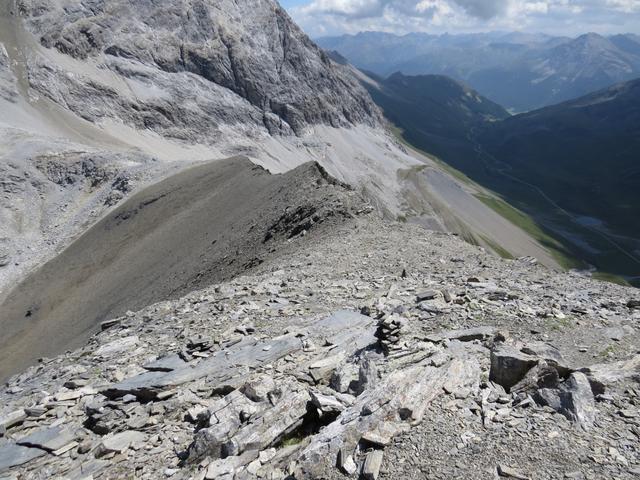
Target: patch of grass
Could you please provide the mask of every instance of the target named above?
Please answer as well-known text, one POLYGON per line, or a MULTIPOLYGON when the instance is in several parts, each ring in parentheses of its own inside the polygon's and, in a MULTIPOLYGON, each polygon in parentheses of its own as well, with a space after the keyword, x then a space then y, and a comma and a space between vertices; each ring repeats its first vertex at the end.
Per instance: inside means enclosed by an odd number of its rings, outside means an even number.
POLYGON ((598 354, 598 358, 603 359, 601 360, 606 360, 616 356, 617 353, 619 352, 620 348, 619 344, 615 343, 611 343, 605 348, 600 352, 598 354))
POLYGON ((572 319, 569 315, 564 318, 558 318, 552 317, 546 318, 544 322, 546 327, 551 330, 560 331, 568 328, 572 326, 572 319))
POLYGON ((482 246, 480 242, 478 240, 474 235, 473 233, 469 232, 466 228, 462 228, 460 233, 460 237, 467 243, 471 245, 478 246, 478 247, 482 246))
POLYGON ((292 437, 284 439, 279 446, 279 448, 282 448, 286 447, 300 444, 304 439, 304 437, 298 436, 294 436, 296 437, 292 437))
POLYGON ((627 280, 622 277, 618 275, 606 272, 594 272, 591 277, 598 280, 625 286, 632 286, 627 280))
POLYGON ((582 266, 580 262, 569 254, 560 243, 545 232, 542 229, 531 217, 500 199, 496 197, 479 194, 475 194, 475 197, 487 206, 515 225, 522 229, 546 248, 562 268, 567 269, 578 268, 582 266))

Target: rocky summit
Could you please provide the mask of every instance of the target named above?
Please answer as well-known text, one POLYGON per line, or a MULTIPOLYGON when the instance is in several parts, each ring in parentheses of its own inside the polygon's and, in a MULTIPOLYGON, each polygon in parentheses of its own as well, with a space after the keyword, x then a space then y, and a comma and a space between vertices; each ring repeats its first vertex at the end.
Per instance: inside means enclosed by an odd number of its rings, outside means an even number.
MULTIPOLYGON (((363 75, 317 48, 274 0, 1 0, 0 5, 0 411, 0 480, 177 479, 181 480, 318 479, 631 479, 640 476, 640 294, 630 287, 596 281, 588 271, 561 271, 561 249, 523 214, 441 162, 399 143, 361 83, 363 75)), ((461 123, 460 133, 466 136, 473 123, 461 123)), ((455 92, 479 99, 456 84, 455 92)))
POLYGON ((557 274, 529 259, 502 260, 451 235, 427 231, 417 226, 384 222, 369 207, 335 222, 331 228, 300 230, 264 262, 227 281, 105 321, 85 346, 57 357, 41 359, 38 364, 9 379, 2 391, 0 466, 6 478, 176 478, 189 479, 300 478, 569 479, 635 478, 640 470, 638 443, 640 432, 640 360, 637 331, 640 314, 637 290, 594 281, 578 274, 557 274))

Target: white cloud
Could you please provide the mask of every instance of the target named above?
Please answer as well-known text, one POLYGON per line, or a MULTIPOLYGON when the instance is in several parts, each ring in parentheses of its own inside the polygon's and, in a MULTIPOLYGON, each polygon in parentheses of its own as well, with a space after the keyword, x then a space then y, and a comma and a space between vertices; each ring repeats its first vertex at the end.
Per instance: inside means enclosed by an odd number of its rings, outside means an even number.
POLYGON ((555 34, 576 34, 592 31, 603 33, 640 31, 640 16, 627 14, 640 12, 640 0, 310 0, 306 5, 290 9, 292 16, 310 35, 316 36, 374 30, 401 33, 416 31, 439 33, 446 31, 457 32, 499 30, 538 31, 555 34))
POLYGON ((548 13, 549 9, 549 3, 542 1, 537 2, 533 2, 527 3, 523 6, 526 13, 540 13, 544 14, 548 13))
POLYGON ((640 0, 606 0, 606 4, 611 7, 627 13, 640 12, 640 0))
POLYGON ((307 14, 314 14, 342 16, 352 18, 367 18, 381 15, 387 3, 387 0, 315 0, 302 10, 307 14))
POLYGON ((458 6, 462 7, 467 14, 473 17, 481 19, 490 19, 495 17, 500 14, 504 13, 508 8, 510 1, 508 0, 453 0, 458 6))

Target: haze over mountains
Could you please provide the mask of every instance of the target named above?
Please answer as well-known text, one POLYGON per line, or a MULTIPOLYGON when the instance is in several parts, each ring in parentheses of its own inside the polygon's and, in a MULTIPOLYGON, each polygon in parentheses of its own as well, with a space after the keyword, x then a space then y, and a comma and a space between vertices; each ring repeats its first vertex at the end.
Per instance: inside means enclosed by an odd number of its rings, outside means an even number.
POLYGON ((515 112, 525 111, 565 101, 640 75, 640 36, 633 34, 622 34, 606 37, 593 33, 587 33, 576 38, 556 37, 540 34, 514 33, 493 33, 432 35, 421 33, 414 33, 402 36, 378 32, 366 32, 358 34, 316 39, 318 44, 328 50, 335 50, 357 67, 384 77, 398 71, 406 75, 437 74, 445 75, 464 82, 491 100, 515 112))

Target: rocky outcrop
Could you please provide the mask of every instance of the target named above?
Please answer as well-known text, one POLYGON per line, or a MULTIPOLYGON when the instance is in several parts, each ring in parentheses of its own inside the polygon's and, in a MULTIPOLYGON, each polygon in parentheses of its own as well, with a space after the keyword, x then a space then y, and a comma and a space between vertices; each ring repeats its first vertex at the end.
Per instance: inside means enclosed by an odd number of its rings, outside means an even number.
POLYGON ((0 98, 13 102, 14 102, 17 96, 17 89, 16 82, 10 67, 10 60, 5 47, 0 42, 0 98))
POLYGON ((18 5, 21 16, 43 45, 85 63, 88 67, 68 78, 64 66, 41 59, 30 68, 30 80, 33 88, 87 120, 98 122, 107 118, 118 119, 138 128, 149 128, 169 137, 212 142, 229 126, 243 126, 247 133, 265 131, 274 134, 302 133, 309 125, 324 124, 339 127, 359 123, 376 124, 380 115, 367 94, 345 68, 337 64, 311 42, 274 0, 201 0, 194 2, 179 0, 170 2, 80 1, 70 5, 65 1, 19 0, 18 5))

